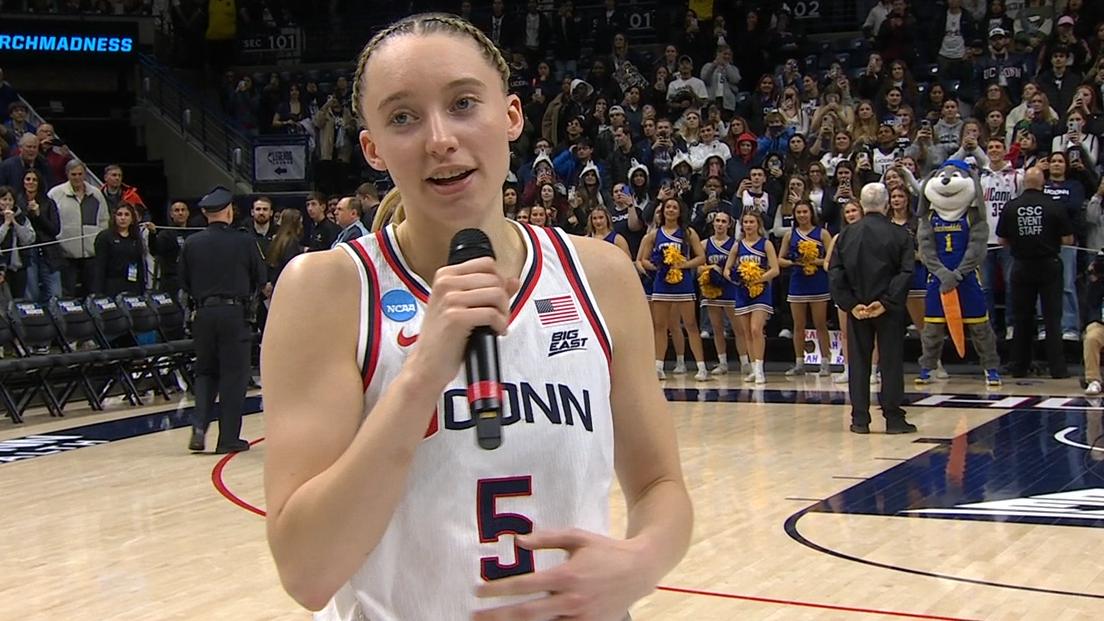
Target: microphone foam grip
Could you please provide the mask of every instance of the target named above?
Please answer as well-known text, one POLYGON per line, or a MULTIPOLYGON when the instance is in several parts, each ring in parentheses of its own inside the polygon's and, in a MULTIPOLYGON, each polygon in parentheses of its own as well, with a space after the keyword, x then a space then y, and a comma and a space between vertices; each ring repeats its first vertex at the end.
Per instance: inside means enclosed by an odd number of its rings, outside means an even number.
POLYGON ((455 234, 450 243, 448 259, 448 265, 457 265, 475 259, 486 257, 496 258, 489 237, 481 229, 469 228, 461 230, 455 234))

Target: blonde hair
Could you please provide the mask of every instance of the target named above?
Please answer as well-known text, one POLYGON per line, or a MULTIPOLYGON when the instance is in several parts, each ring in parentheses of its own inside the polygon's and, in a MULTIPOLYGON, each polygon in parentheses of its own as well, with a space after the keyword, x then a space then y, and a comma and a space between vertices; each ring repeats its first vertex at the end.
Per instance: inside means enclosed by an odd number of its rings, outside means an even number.
MULTIPOLYGON (((510 73, 509 66, 498 49, 483 32, 469 22, 456 16, 440 13, 423 13, 404 18, 393 23, 373 36, 359 54, 352 90, 352 109, 358 124, 362 128, 368 127, 361 103, 362 97, 368 86, 366 82, 366 66, 372 55, 388 40, 394 37, 407 35, 450 34, 474 40, 485 58, 498 72, 504 92, 508 92, 508 85, 510 73)), ((405 218, 401 195, 397 187, 389 191, 381 201, 372 224, 373 231, 378 231, 389 223, 400 224, 405 218)))

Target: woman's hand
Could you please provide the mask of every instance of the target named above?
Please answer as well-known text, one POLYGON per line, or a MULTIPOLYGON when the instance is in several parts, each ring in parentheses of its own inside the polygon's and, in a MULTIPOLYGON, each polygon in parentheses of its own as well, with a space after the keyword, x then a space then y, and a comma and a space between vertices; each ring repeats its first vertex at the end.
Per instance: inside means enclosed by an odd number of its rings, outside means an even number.
POLYGON ((418 340, 407 363, 419 370, 419 377, 425 378, 427 390, 443 390, 455 377, 462 363, 468 335, 478 326, 488 326, 499 335, 505 335, 509 319, 509 299, 519 288, 518 278, 503 279, 495 270, 495 261, 487 256, 456 265, 441 267, 436 273, 418 340))
POLYGON ((621 621, 632 604, 653 591, 657 579, 649 570, 646 555, 633 540, 619 540, 576 529, 571 530, 538 532, 517 537, 518 544, 528 550, 561 549, 568 552, 570 558, 563 564, 547 570, 498 580, 479 586, 476 593, 480 598, 534 595, 543 595, 537 599, 476 612, 472 617, 473 621, 576 619, 603 621, 621 621))

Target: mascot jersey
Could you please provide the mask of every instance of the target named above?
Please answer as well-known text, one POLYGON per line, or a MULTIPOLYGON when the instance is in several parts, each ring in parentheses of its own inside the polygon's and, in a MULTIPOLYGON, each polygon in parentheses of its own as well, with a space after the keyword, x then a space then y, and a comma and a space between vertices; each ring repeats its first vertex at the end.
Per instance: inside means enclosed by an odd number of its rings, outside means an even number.
MULTIPOLYGON (((956 269, 965 256, 970 238, 970 223, 967 216, 952 221, 943 219, 938 213, 932 211, 929 217, 932 233, 932 238, 939 261, 949 270, 956 269)), ((964 275, 957 288, 962 315, 965 323, 981 323, 987 321, 987 305, 977 272, 976 270, 964 275)), ((929 274, 925 302, 925 322, 946 323, 940 292, 940 282, 934 274, 929 274)))

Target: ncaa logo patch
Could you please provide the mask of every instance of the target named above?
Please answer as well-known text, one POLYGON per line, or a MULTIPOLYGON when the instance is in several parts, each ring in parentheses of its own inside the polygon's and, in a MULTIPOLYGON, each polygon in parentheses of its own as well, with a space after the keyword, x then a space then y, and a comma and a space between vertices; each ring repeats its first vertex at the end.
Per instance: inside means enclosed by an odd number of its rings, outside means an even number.
POLYGON ((402 289, 394 289, 385 293, 381 300, 383 314, 389 319, 399 322, 405 322, 415 317, 417 313, 417 304, 415 299, 411 293, 402 289))

